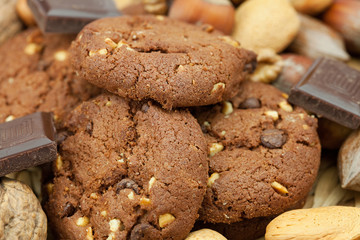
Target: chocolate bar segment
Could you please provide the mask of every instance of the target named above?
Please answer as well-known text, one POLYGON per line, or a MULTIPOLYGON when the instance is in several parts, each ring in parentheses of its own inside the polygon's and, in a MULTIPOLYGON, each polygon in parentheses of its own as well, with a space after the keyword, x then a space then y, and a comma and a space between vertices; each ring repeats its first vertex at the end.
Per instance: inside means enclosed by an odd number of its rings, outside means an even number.
POLYGON ((340 124, 353 129, 357 129, 360 124, 360 72, 348 67, 345 63, 335 60, 325 58, 317 59, 300 81, 295 87, 290 90, 289 102, 300 106, 311 112, 315 113, 340 124))
POLYGON ((55 141, 56 133, 51 113, 38 112, 33 114, 7 122, 0 124, 0 177, 12 172, 14 172, 55 160, 57 152, 57 146, 55 141))
POLYGON ((28 4, 34 15, 36 21, 38 25, 43 32, 62 33, 77 33, 87 24, 97 19, 105 17, 119 16, 121 13, 117 9, 113 0, 28 0, 28 4))

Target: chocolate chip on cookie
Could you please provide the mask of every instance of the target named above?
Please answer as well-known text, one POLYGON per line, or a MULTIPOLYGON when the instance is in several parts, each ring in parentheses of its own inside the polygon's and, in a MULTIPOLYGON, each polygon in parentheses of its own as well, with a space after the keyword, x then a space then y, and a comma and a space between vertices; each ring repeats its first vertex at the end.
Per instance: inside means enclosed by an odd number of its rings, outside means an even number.
POLYGON ((227 36, 215 31, 210 32, 203 30, 201 26, 195 26, 164 17, 148 16, 125 16, 114 18, 108 18, 95 21, 84 28, 72 45, 72 62, 80 77, 115 94, 135 100, 152 99, 160 103, 164 108, 169 109, 177 107, 196 106, 212 104, 232 98, 239 90, 239 85, 252 70, 256 62, 256 57, 254 53, 241 48, 239 43, 227 36))
POLYGON ((270 148, 278 148, 282 147, 285 143, 287 139, 287 137, 283 130, 275 129, 266 129, 268 130, 264 130, 261 135, 261 141, 264 146, 270 148))

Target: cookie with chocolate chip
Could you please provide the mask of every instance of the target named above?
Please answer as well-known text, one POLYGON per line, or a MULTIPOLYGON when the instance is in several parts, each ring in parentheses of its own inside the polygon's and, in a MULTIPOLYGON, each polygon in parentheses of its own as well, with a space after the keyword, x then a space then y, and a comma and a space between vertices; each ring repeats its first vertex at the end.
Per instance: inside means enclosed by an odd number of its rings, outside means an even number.
POLYGON ((150 102, 133 102, 112 94, 103 94, 90 101, 85 102, 79 106, 70 114, 64 126, 69 135, 61 144, 58 158, 53 165, 55 178, 45 186, 49 195, 44 206, 51 222, 60 239, 184 239, 191 229, 197 217, 205 193, 208 168, 206 142, 196 119, 186 110, 176 110, 169 112, 150 102))
POLYGON ((161 16, 123 16, 123 17, 100 19, 89 24, 81 31, 72 45, 72 62, 80 77, 96 85, 120 96, 135 100, 152 99, 158 102, 166 109, 171 109, 176 107, 197 106, 217 103, 234 97, 239 89, 239 85, 256 66, 256 57, 254 53, 241 48, 239 43, 227 36, 221 34, 209 26, 196 26, 181 22, 161 16))
POLYGON ((287 96, 272 86, 260 83, 246 82, 242 86, 239 94, 231 100, 204 110, 198 109, 195 113, 207 139, 209 154, 209 176, 207 184, 207 191, 200 214, 200 219, 207 222, 216 223, 233 223, 245 220, 276 215, 290 208, 306 197, 315 179, 320 161, 320 145, 316 130, 317 126, 317 120, 309 115, 301 108, 290 105, 287 101, 287 96))
POLYGON ((99 89, 93 86, 87 82, 78 78, 70 67, 68 49, 75 36, 73 35, 54 34, 43 36, 39 29, 32 29, 22 32, 2 45, 0 47, 0 122, 2 122, 26 115, 38 111, 54 112, 54 116, 58 126, 66 114, 82 101, 90 98, 98 93, 99 89))

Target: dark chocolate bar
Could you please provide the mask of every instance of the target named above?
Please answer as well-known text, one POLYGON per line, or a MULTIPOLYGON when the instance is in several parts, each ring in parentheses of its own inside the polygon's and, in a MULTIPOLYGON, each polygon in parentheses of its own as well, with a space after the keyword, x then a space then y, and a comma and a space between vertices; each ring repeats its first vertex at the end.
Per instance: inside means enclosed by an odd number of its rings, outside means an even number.
POLYGON ((311 112, 315 113, 349 128, 356 129, 360 126, 360 72, 351 68, 344 63, 336 60, 324 58, 318 58, 313 64, 297 85, 290 90, 289 102, 302 107, 311 112))
POLYGON ((55 141, 56 133, 51 113, 38 112, 33 114, 7 122, 0 124, 0 176, 3 176, 9 173, 14 172, 55 160, 57 153, 57 145, 55 141))
POLYGON ((28 4, 34 15, 36 21, 38 25, 43 32, 62 33, 77 33, 87 24, 97 19, 105 17, 119 16, 121 13, 117 9, 113 0, 28 0, 28 4))

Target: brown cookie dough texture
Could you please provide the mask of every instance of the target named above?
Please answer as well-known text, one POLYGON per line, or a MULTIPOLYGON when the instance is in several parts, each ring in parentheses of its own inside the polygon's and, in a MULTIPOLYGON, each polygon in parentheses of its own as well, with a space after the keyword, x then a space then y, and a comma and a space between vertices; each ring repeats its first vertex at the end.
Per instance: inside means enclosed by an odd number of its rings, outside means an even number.
POLYGON ((38 240, 46 240, 47 234, 47 218, 40 205, 40 203, 33 192, 27 185, 15 180, 12 180, 5 177, 0 178, 0 239, 5 240, 29 239, 38 240))
POLYGON ((197 217, 206 190, 207 170, 208 172, 206 141, 196 120, 185 110, 176 110, 168 112, 150 102, 142 103, 129 101, 112 94, 103 94, 92 100, 82 104, 73 111, 65 125, 69 135, 61 145, 59 156, 54 165, 55 179, 46 185, 49 195, 46 205, 46 210, 51 222, 61 239, 184 239, 190 231, 197 217))
POLYGON ((152 99, 158 102, 167 110, 175 107, 198 106, 216 103, 234 97, 238 91, 239 85, 248 73, 252 71, 256 62, 254 53, 241 48, 239 43, 227 36, 222 35, 209 26, 194 26, 161 16, 126 16, 114 18, 100 19, 86 26, 80 33, 72 45, 72 62, 80 77, 98 86, 121 96, 135 100, 152 99))
POLYGON ((232 223, 254 218, 272 216, 291 208, 306 197, 315 179, 318 170, 320 159, 320 146, 318 136, 316 132, 317 120, 306 113, 303 109, 291 105, 286 101, 287 96, 272 86, 260 83, 247 82, 242 85, 241 92, 230 101, 215 106, 208 111, 197 113, 198 119, 206 136, 209 149, 209 178, 207 184, 207 191, 200 214, 200 219, 207 222, 216 223, 232 223))
POLYGON ((83 100, 86 100, 97 93, 99 90, 85 81, 78 79, 72 70, 69 63, 69 55, 67 50, 75 36, 73 35, 67 35, 53 34, 44 36, 38 29, 30 29, 19 34, 5 43, 0 48, 0 122, 23 116, 38 111, 54 112, 54 116, 57 123, 59 123, 66 113, 67 113, 83 100))

